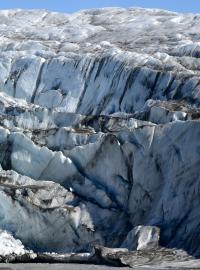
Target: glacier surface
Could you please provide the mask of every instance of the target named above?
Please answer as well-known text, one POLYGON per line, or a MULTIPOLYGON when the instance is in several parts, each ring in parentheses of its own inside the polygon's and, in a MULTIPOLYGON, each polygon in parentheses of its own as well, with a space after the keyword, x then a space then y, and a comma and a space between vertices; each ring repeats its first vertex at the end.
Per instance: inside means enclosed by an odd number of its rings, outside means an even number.
POLYGON ((200 156, 200 39, 200 14, 180 14, 162 10, 135 8, 124 9, 118 8, 107 8, 103 9, 85 10, 72 14, 62 14, 40 10, 0 10, 0 151, 0 256, 7 259, 8 252, 18 258, 35 258, 36 253, 44 259, 53 254, 77 253, 77 260, 89 260, 93 250, 102 258, 107 256, 119 248, 118 254, 125 248, 131 250, 150 249, 168 248, 183 249, 193 256, 200 256, 200 178, 199 174, 200 156), (102 245, 110 249, 109 253, 101 249, 102 245), (8 247, 3 248, 6 239, 8 239, 8 247), (16 245, 16 250, 11 249, 16 245))

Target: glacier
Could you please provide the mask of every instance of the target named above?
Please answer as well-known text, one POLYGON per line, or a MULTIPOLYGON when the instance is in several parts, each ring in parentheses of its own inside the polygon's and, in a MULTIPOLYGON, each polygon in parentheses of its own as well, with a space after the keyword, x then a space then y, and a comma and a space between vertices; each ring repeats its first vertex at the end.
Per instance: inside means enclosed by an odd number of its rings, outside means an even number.
POLYGON ((154 252, 159 257, 171 256, 173 261, 180 257, 185 261, 200 257, 200 223, 199 219, 200 199, 200 178, 199 174, 200 154, 200 39, 200 14, 184 14, 155 9, 129 8, 107 8, 103 9, 84 10, 73 14, 64 14, 42 10, 4 10, 0 11, 0 118, 0 261, 27 260, 59 260, 68 262, 104 260, 108 262, 115 261, 133 266, 133 257, 141 258, 142 251, 147 257, 154 252), (3 248, 7 240, 8 246, 3 248))

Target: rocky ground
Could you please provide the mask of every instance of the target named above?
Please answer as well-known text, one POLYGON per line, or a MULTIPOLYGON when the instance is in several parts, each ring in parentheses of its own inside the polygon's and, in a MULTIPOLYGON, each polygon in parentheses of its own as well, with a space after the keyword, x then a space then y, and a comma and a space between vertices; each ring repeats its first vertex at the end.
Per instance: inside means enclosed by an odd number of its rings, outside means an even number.
MULTIPOLYGON (((94 270, 116 270, 116 268, 117 267, 105 266, 101 265, 101 266, 96 265, 92 265, 74 264, 32 264, 3 264, 1 268, 0 266, 0 270, 42 270, 94 270)), ((122 270, 127 270, 131 268, 123 267, 118 267, 117 269, 122 270)))

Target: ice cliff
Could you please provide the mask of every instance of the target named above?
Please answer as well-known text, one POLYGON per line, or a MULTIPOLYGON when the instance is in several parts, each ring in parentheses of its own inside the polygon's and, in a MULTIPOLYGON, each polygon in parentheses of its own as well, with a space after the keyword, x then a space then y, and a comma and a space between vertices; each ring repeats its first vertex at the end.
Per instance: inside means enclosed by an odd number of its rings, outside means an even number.
MULTIPOLYGON (((200 256, 200 120, 200 14, 179 14, 161 10, 106 8, 108 9, 87 10, 72 14, 51 13, 44 10, 18 10, 0 11, 0 161, 1 165, 0 178, 0 239, 6 236, 12 244, 9 251, 16 242, 21 254, 24 248, 37 253, 46 252, 66 253, 73 252, 90 252, 92 247, 96 245, 117 248, 137 249, 134 243, 138 228, 159 228, 161 246, 169 248, 183 249, 195 256, 200 256)), ((154 232, 150 231, 150 238, 154 238, 154 232)), ((1 256, 8 253, 0 249, 1 256)))

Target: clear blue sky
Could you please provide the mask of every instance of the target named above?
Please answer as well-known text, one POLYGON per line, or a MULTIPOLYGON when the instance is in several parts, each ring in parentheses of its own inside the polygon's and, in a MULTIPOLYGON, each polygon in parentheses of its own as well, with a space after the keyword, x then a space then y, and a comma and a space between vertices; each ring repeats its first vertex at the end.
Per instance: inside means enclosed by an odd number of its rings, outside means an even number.
POLYGON ((110 6, 114 6, 127 7, 136 6, 152 8, 161 8, 170 10, 174 11, 185 12, 191 12, 200 13, 200 0, 0 0, 0 9, 21 8, 40 9, 40 8, 63 12, 72 12, 77 11, 81 9, 93 8, 110 6))

